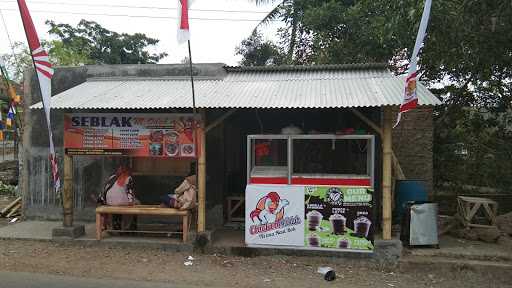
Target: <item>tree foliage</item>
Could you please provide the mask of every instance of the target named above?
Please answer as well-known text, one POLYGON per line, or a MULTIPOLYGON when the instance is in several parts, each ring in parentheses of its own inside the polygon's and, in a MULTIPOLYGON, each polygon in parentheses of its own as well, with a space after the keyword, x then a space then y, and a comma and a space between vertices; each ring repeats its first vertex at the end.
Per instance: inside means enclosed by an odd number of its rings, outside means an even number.
POLYGON ((46 22, 50 27, 49 34, 59 39, 54 44, 50 53, 58 57, 57 62, 64 65, 68 64, 77 64, 76 61, 83 61, 87 64, 145 64, 156 63, 167 55, 166 53, 152 53, 148 51, 148 47, 155 46, 160 40, 148 37, 143 33, 128 34, 111 31, 92 21, 81 20, 76 27, 66 24, 57 24, 51 20, 46 22))
MULTIPOLYGON (((137 33, 132 35, 124 33, 119 33, 106 29, 96 22, 81 20, 76 27, 66 24, 57 24, 52 21, 45 22, 50 26, 49 34, 55 38, 51 40, 43 40, 42 45, 49 53, 50 60, 54 66, 74 66, 90 64, 145 64, 156 63, 168 54, 164 53, 152 53, 147 50, 158 44, 159 40, 147 37, 145 34, 137 33)), ((23 71, 32 67, 32 60, 27 46, 22 42, 15 42, 13 45, 14 54, 10 53, 0 55, 5 62, 11 78, 17 82, 21 82, 23 75, 23 71)))
MULTIPOLYGON (((446 104, 435 109, 435 169, 436 180, 496 187, 506 187, 509 183, 512 159, 511 145, 512 123, 502 119, 512 119, 512 6, 509 0, 482 1, 478 0, 433 0, 429 26, 419 60, 420 78, 446 104), (467 148, 468 154, 462 158, 457 151, 459 144, 467 148)), ((291 39, 296 39, 291 64, 328 64, 362 62, 387 62, 394 73, 401 74, 407 69, 410 55, 414 44, 424 4, 424 0, 282 0, 273 2, 277 3, 273 18, 282 20, 286 27, 277 44, 282 50, 290 47, 291 39), (295 36, 290 35, 294 25, 299 28, 295 36), (290 19, 299 21, 295 25, 290 19)))
POLYGON ((236 49, 236 55, 242 55, 243 59, 241 60, 240 65, 245 66, 253 66, 276 65, 280 65, 284 64, 284 60, 286 56, 281 52, 278 46, 270 41, 264 41, 261 34, 257 32, 255 32, 248 38, 242 41, 242 43, 236 49))

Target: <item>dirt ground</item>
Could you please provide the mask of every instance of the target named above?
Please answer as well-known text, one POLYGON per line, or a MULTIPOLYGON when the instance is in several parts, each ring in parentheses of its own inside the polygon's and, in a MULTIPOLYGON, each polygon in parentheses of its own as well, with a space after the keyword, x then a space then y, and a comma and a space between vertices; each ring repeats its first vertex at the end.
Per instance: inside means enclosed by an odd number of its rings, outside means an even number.
POLYGON ((281 256, 247 258, 216 255, 193 254, 194 259, 191 266, 183 265, 189 254, 179 253, 157 249, 110 247, 93 245, 81 246, 77 244, 29 241, 0 240, 0 270, 15 272, 32 272, 93 278, 103 278, 165 282, 202 287, 351 287, 355 288, 374 287, 512 287, 512 275, 508 273, 488 271, 477 271, 469 267, 446 270, 446 268, 432 266, 429 271, 421 270, 410 266, 394 269, 384 268, 359 260, 346 260, 342 259, 281 256), (326 282, 316 271, 319 266, 329 266, 335 268, 338 278, 333 282, 326 282))

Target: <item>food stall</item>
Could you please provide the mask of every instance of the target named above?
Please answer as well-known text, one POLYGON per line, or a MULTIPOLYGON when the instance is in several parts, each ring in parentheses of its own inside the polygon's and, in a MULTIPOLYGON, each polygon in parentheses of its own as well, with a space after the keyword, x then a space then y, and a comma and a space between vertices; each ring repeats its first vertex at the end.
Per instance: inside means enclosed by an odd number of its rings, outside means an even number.
POLYGON ((298 249, 325 250, 351 250, 365 252, 373 252, 374 226, 374 199, 375 137, 371 135, 346 135, 321 134, 317 135, 248 135, 247 140, 247 184, 245 198, 246 203, 245 220, 245 241, 248 246, 266 247, 277 246, 287 246, 298 249))
MULTIPOLYGON (((170 178, 175 177, 183 177, 195 172, 193 163, 200 155, 202 128, 193 114, 161 113, 73 113, 64 115, 64 145, 66 155, 65 159, 64 188, 64 218, 67 223, 72 223, 72 198, 66 195, 72 195, 73 157, 94 156, 105 156, 113 162, 118 162, 113 158, 120 157, 129 160, 122 162, 129 165, 133 173, 134 177, 145 178, 150 176, 170 178)), ((137 190, 137 198, 144 204, 156 205, 154 198, 159 202, 160 197, 166 194, 169 188, 158 189, 150 188, 146 185, 137 190)), ((95 175, 102 176, 102 170, 95 175)))

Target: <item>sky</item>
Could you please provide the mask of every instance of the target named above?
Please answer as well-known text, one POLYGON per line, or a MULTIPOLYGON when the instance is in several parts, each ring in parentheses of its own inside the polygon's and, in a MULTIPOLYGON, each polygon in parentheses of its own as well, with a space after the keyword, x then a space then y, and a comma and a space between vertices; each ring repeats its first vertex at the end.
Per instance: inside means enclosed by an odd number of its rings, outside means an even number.
MULTIPOLYGON (((150 52, 166 52, 170 55, 159 63, 176 63, 188 56, 187 44, 177 45, 177 13, 176 9, 178 0, 154 0, 150 1, 122 0, 111 0, 107 1, 93 0, 26 0, 27 6, 31 12, 35 27, 41 39, 50 39, 45 21, 52 20, 58 23, 66 23, 74 26, 82 19, 95 21, 107 29, 121 33, 145 33, 147 36, 161 40, 158 46, 150 52), (128 17, 115 15, 147 16, 149 17, 128 17)), ((236 66, 240 60, 240 56, 235 56, 235 49, 243 39, 247 38, 258 23, 272 8, 271 4, 256 6, 253 0, 195 0, 190 9, 190 20, 192 55, 194 63, 211 63, 218 62, 236 66)), ((21 41, 26 42, 24 31, 15 0, 0 0, 0 10, 4 17, 8 33, 12 41, 21 41)), ((0 21, 0 54, 9 53, 10 47, 5 27, 0 21)), ((263 27, 262 32, 271 39, 277 28, 277 23, 263 27)))

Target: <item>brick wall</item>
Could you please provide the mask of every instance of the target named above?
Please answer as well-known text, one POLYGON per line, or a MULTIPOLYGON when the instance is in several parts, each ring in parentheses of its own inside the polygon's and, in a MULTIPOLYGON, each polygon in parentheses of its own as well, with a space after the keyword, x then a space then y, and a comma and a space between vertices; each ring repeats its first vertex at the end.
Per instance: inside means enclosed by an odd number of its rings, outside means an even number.
MULTIPOLYGON (((431 106, 420 106, 420 107, 404 114, 400 124, 397 128, 393 129, 393 149, 396 154, 407 179, 419 179, 427 181, 427 191, 432 197, 433 189, 433 110, 431 106)), ((394 111, 395 116, 399 108, 398 107, 394 111)))

